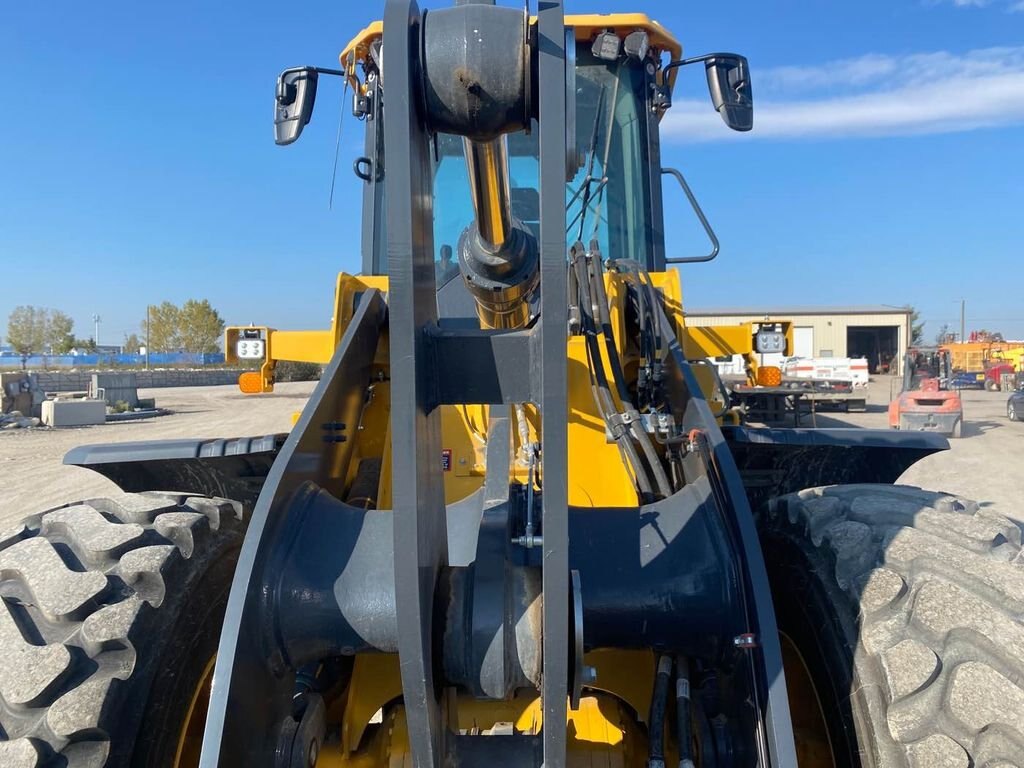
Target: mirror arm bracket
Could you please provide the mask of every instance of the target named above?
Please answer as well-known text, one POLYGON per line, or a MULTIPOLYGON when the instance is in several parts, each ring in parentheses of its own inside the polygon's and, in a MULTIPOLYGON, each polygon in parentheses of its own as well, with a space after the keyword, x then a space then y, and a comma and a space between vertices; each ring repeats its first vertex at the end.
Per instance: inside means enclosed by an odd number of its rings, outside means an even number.
POLYGON ((706 63, 708 60, 726 55, 720 52, 707 54, 695 57, 672 61, 665 66, 662 70, 662 75, 661 84, 654 86, 657 90, 657 108, 662 111, 669 109, 672 105, 671 92, 668 78, 672 70, 685 66, 697 63, 706 63))
POLYGON ((724 52, 716 52, 707 54, 700 56, 672 61, 663 68, 663 77, 671 70, 680 67, 690 65, 696 63, 703 63, 712 59, 726 57, 732 55, 724 52))

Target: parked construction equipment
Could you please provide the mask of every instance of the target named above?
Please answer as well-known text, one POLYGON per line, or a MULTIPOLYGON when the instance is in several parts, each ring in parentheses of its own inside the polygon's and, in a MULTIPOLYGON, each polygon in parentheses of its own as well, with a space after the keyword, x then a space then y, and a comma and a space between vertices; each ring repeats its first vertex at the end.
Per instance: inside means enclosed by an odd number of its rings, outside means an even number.
POLYGON ((985 388, 989 391, 998 391, 1003 390, 1003 384, 1004 376, 1012 380, 1015 374, 1024 370, 1024 346, 1017 346, 1009 348, 990 349, 983 363, 985 379, 985 388))
POLYGON ((1024 353, 1021 342, 966 341, 943 344, 941 348, 950 352, 952 368, 955 372, 964 371, 979 371, 984 369, 984 364, 986 360, 999 357, 1018 362, 1024 353))
POLYGON ((1020 762, 1022 656, 1020 530, 1005 518, 948 495, 891 485, 909 465, 949 445, 940 435, 882 430, 785 430, 727 424, 728 397, 707 356, 788 351, 782 329, 687 328, 677 265, 714 259, 719 245, 681 174, 662 166, 658 128, 684 66, 703 65, 714 107, 732 130, 753 127, 747 60, 725 52, 685 59, 670 32, 641 14, 564 16, 560 0, 543 0, 535 11, 463 1, 443 10, 420 11, 412 0, 387 0, 383 20, 360 33, 341 53, 341 70, 301 67, 282 73, 275 97, 277 143, 293 143, 311 117, 319 77, 347 78, 366 137, 354 170, 363 182, 362 276, 339 276, 337 311, 328 336, 287 339, 264 328, 244 329, 234 342, 256 361, 306 351, 331 361, 290 434, 82 447, 66 459, 114 478, 129 495, 66 506, 30 519, 1 543, 0 764, 95 766, 494 766, 875 766, 997 765, 1020 762), (664 237, 664 213, 682 191, 712 240, 710 253, 684 258, 664 237))
POLYGON ((998 391, 1002 389, 1002 381, 1004 377, 1013 378, 1015 373, 1024 367, 1020 356, 1014 354, 1018 348, 1005 352, 997 350, 987 352, 983 358, 979 370, 970 369, 958 371, 954 368, 953 385, 958 388, 971 388, 984 389, 988 391, 998 391))

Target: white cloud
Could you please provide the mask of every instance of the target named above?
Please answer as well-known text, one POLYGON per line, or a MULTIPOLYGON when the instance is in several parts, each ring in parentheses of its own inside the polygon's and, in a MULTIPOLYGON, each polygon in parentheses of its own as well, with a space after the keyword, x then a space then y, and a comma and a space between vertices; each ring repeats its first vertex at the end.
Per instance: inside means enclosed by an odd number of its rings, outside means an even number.
POLYGON ((855 89, 867 86, 884 87, 890 77, 912 76, 915 81, 932 82, 953 77, 978 77, 1019 72, 1024 71, 1024 47, 996 47, 972 51, 959 55, 944 51, 901 55, 869 54, 857 58, 843 59, 818 65, 788 66, 772 68, 756 74, 758 91, 772 93, 780 92, 790 95, 800 92, 829 91, 834 93, 838 89, 855 89))
MULTIPOLYGON (((944 4, 948 2, 958 8, 983 8, 992 5, 992 0, 925 0, 925 5, 935 5, 944 4)), ((1007 12, 1019 12, 1024 11, 1024 0, 1009 0, 1007 7, 1007 12)))
MULTIPOLYGON (((805 137, 833 138, 954 132, 1024 123, 1024 47, 979 49, 962 55, 940 52, 894 56, 874 54, 812 66, 779 67, 752 73, 755 102, 754 138, 783 139, 805 137)), ((685 141, 708 141, 740 136, 728 130, 706 100, 677 100, 661 125, 664 137, 685 141)))

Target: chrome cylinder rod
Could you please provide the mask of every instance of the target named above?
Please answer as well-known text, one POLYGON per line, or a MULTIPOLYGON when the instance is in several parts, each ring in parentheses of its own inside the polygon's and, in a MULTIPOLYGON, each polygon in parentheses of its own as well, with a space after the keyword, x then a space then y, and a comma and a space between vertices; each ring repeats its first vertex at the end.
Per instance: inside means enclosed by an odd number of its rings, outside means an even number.
POLYGON ((511 215, 511 198, 509 181, 507 148, 505 136, 501 136, 489 141, 480 142, 464 138, 464 147, 473 205, 481 244, 487 250, 493 253, 500 251, 510 238, 512 226, 511 215))

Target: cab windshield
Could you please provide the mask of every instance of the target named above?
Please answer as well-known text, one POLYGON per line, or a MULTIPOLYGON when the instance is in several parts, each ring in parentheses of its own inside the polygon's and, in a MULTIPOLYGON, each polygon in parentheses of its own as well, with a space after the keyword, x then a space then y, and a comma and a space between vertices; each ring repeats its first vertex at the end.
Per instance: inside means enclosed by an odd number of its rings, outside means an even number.
MULTIPOLYGON (((644 94, 644 75, 641 64, 622 59, 611 63, 597 59, 587 50, 581 50, 576 68, 575 131, 580 164, 575 176, 566 186, 565 222, 568 242, 596 240, 605 257, 635 259, 650 264, 653 235, 647 177, 649 166, 646 106, 640 95, 644 94)), ((438 288, 458 275, 457 252, 460 235, 474 218, 462 137, 444 134, 438 136, 433 183, 434 255, 438 288)), ((538 133, 536 123, 530 133, 520 132, 507 136, 512 215, 538 237, 540 214, 538 133)))

